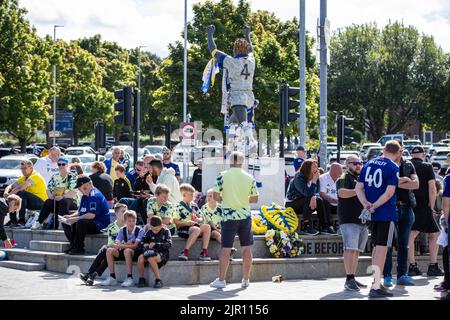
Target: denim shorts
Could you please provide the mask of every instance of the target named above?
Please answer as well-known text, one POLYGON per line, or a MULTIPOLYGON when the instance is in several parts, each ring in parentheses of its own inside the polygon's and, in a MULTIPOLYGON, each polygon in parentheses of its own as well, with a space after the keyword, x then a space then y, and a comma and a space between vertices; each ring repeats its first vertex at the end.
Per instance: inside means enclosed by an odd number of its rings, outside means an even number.
POLYGON ((368 238, 368 227, 365 225, 350 223, 342 224, 341 223, 340 228, 343 240, 343 244, 344 250, 353 250, 361 252, 361 253, 365 251, 366 246, 368 238))

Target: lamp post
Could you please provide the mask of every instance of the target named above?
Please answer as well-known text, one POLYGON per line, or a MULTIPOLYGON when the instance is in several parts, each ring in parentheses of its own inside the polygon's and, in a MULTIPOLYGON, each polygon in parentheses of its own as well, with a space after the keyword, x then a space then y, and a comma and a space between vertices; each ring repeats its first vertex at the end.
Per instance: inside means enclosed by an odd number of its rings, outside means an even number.
MULTIPOLYGON (((54 92, 53 103, 53 145, 56 145, 56 97, 57 93, 56 82, 56 62, 53 66, 53 88, 54 92)), ((65 26, 59 25, 54 25, 54 33, 53 42, 56 43, 56 29, 64 27, 65 26)))
MULTIPOLYGON (((187 5, 187 0, 185 0, 184 3, 184 56, 183 89, 183 122, 186 123, 187 121, 187 61, 187 5)), ((189 160, 186 159, 189 157, 186 157, 187 147, 183 147, 183 179, 186 183, 189 178, 189 160)))

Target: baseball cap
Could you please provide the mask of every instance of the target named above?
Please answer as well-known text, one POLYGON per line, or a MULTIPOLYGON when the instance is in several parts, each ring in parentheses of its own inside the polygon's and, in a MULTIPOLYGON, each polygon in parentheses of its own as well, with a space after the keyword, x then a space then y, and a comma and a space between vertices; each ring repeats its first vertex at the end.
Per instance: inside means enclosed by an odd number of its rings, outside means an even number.
POLYGON ((416 146, 412 148, 411 153, 413 154, 420 153, 424 153, 424 150, 422 146, 416 146))
POLYGON ((69 161, 66 157, 62 156, 58 158, 57 162, 68 164, 69 162, 69 161))
POLYGON ((91 180, 89 177, 85 176, 82 176, 77 179, 76 187, 77 189, 79 188, 83 185, 92 181, 91 180))
POLYGON ((297 145, 296 151, 306 151, 306 150, 303 146, 299 145, 298 147, 297 145))

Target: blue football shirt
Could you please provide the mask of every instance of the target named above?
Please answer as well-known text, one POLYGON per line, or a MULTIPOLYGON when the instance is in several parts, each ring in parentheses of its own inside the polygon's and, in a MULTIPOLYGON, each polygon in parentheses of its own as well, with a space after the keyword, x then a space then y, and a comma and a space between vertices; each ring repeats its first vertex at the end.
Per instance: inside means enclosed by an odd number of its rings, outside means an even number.
MULTIPOLYGON (((366 197, 369 202, 374 203, 384 194, 389 186, 398 186, 399 178, 399 167, 394 162, 387 158, 383 157, 378 157, 365 164, 359 177, 359 182, 363 183, 366 197)), ((385 203, 380 207, 376 209, 372 216, 372 221, 397 221, 398 217, 396 203, 396 195, 394 194, 392 198, 385 203)))

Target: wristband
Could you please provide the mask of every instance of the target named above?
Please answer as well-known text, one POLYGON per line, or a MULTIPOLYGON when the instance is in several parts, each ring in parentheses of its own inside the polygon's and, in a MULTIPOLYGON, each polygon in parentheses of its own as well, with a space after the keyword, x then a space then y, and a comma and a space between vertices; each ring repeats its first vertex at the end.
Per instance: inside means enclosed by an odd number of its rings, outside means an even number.
POLYGON ((216 53, 217 53, 217 51, 219 50, 215 49, 211 52, 212 57, 214 58, 216 53))

